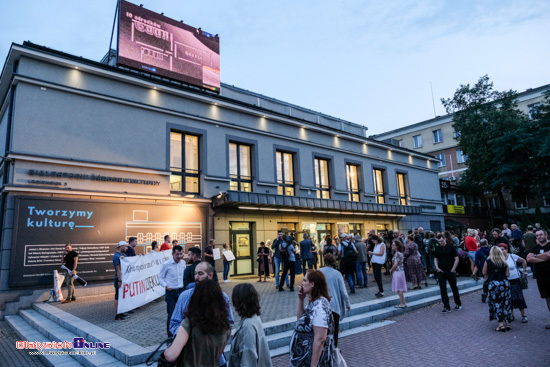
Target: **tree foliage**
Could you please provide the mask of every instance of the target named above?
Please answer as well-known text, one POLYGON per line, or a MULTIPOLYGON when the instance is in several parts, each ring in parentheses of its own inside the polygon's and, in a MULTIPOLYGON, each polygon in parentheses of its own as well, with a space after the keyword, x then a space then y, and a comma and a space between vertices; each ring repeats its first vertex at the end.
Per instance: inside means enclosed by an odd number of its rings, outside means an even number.
POLYGON ((482 77, 473 85, 461 85, 454 94, 453 98, 441 100, 448 113, 453 113, 454 129, 459 134, 458 144, 467 156, 467 169, 461 177, 463 187, 470 191, 498 193, 502 199, 502 190, 509 191, 514 198, 521 198, 527 195, 543 195, 549 192, 550 184, 549 170, 550 166, 550 96, 535 112, 535 119, 530 119, 528 115, 517 108, 517 93, 511 90, 502 92, 493 90, 493 84, 487 75, 482 77))

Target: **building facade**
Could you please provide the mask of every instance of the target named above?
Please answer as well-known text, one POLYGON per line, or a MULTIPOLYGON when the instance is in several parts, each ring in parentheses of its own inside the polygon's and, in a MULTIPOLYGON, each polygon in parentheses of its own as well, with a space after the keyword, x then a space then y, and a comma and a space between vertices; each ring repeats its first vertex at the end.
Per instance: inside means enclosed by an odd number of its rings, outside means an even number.
POLYGON ((12 46, 1 76, 0 145, 2 152, 2 224, 0 290, 5 291, 42 284, 51 285, 51 271, 58 268, 65 243, 70 242, 79 254, 79 274, 88 280, 111 280, 113 276, 112 256, 116 242, 134 236, 138 238, 138 253, 147 252, 153 239, 161 243, 165 234, 189 246, 206 246, 209 239, 215 239, 217 247, 229 243, 236 257, 231 272, 238 275, 255 273, 258 242, 275 238, 278 231, 297 233, 309 232, 318 244, 324 235, 346 231, 364 236, 368 230, 408 229, 420 226, 437 230, 443 228, 443 214, 436 159, 423 153, 366 138, 365 127, 224 84, 219 95, 175 82, 25 43, 12 46))
MULTIPOLYGON (((459 188, 460 176, 467 168, 466 164, 467 158, 457 144, 457 135, 453 127, 453 113, 424 121, 373 136, 371 138, 433 156, 438 159, 439 176, 441 183, 441 199, 444 203, 445 218, 447 229, 456 229, 461 230, 468 227, 489 229, 492 225, 499 225, 505 220, 499 199, 496 194, 479 197, 464 194, 459 188)), ((519 218, 523 211, 534 215, 537 204, 544 213, 550 213, 550 200, 544 197, 540 198, 512 198, 509 193, 504 192, 505 204, 509 215, 519 218)), ((530 116, 533 108, 541 103, 544 98, 544 94, 550 90, 550 84, 530 89, 517 94, 518 108, 530 116)))

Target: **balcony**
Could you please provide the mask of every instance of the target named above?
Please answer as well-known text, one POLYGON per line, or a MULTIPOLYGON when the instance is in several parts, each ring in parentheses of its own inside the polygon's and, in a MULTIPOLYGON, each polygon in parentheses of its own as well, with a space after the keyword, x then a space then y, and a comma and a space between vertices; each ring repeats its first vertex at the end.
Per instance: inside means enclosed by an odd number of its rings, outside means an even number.
POLYGON ((219 208, 237 208, 240 206, 251 206, 259 208, 288 209, 304 209, 338 212, 337 215, 341 212, 359 212, 376 214, 381 213, 401 215, 421 214, 422 208, 418 206, 408 206, 388 204, 382 204, 336 200, 277 195, 269 194, 245 192, 233 191, 229 191, 212 198, 212 204, 214 209, 219 208))

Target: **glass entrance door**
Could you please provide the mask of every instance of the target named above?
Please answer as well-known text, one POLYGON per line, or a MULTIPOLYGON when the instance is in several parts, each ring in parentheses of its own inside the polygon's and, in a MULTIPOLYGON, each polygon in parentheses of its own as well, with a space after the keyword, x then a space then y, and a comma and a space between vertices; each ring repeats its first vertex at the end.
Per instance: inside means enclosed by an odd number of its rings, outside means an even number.
POLYGON ((332 237, 332 224, 330 223, 317 223, 317 230, 318 242, 316 243, 320 244, 323 240, 323 237, 327 235, 331 235, 332 237))
POLYGON ((252 243, 253 245, 252 223, 244 222, 230 222, 230 236, 231 240, 230 245, 236 259, 232 265, 231 275, 246 275, 253 274, 253 250, 252 243))

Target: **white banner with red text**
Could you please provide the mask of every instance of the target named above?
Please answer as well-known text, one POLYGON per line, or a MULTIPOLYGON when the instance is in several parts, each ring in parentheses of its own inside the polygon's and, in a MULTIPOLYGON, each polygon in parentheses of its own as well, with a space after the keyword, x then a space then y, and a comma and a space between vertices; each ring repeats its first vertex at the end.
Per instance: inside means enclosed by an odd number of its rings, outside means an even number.
POLYGON ((146 304, 166 294, 165 289, 159 283, 158 277, 163 263, 173 257, 171 249, 159 252, 153 252, 143 256, 124 257, 121 259, 122 284, 118 292, 118 309, 117 313, 121 313, 129 311, 146 304))

